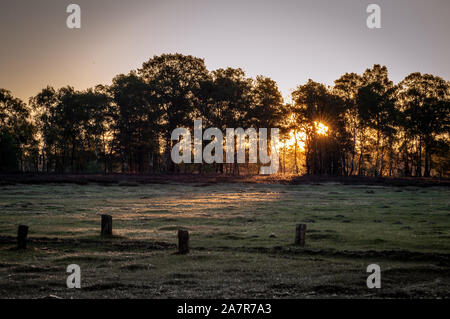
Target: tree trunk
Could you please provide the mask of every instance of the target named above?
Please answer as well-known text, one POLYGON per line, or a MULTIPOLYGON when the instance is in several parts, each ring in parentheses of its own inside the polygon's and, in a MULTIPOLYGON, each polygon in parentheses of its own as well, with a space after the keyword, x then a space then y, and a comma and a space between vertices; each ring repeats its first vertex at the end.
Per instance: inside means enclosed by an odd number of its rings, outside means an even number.
POLYGON ((189 232, 186 230, 179 229, 178 232, 178 244, 179 254, 188 254, 189 252, 189 232))
POLYGON ((18 249, 26 249, 27 243, 27 239, 28 231, 29 227, 25 225, 19 225, 18 230, 18 249))
POLYGON ((430 150, 429 141, 426 141, 425 150, 425 169, 424 176, 426 177, 430 177, 431 165, 431 157, 430 150))
POLYGON ((112 216, 108 215, 101 215, 101 235, 104 236, 112 236, 112 216))
POLYGON ((416 175, 417 177, 421 177, 422 175, 422 139, 420 136, 419 141, 418 156, 417 160, 416 175))
POLYGON ((303 246, 305 245, 306 229, 306 224, 297 224, 296 227, 295 239, 294 244, 296 245, 303 246))

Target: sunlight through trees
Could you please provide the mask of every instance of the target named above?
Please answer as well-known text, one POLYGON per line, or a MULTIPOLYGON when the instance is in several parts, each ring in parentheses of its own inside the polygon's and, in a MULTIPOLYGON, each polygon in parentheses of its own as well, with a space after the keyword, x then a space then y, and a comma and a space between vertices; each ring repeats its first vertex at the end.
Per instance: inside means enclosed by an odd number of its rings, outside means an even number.
POLYGON ((351 176, 450 176, 449 116, 450 112, 450 83, 439 77, 427 74, 413 73, 396 85, 390 80, 386 66, 375 65, 361 74, 347 73, 335 81, 335 85, 331 87, 309 80, 292 91, 292 103, 285 103, 275 81, 263 76, 248 78, 242 69, 229 68, 209 71, 201 58, 179 54, 164 54, 147 60, 139 70, 115 76, 110 86, 101 85, 82 91, 77 91, 70 86, 57 89, 46 87, 26 104, 4 89, 0 89, 0 172, 108 173, 177 173, 256 174, 262 164, 176 164, 171 161, 170 153, 173 143, 170 138, 172 131, 179 127, 192 128, 194 119, 202 119, 205 127, 230 128, 280 128, 280 141, 277 147, 280 160, 279 174, 317 174, 351 176))

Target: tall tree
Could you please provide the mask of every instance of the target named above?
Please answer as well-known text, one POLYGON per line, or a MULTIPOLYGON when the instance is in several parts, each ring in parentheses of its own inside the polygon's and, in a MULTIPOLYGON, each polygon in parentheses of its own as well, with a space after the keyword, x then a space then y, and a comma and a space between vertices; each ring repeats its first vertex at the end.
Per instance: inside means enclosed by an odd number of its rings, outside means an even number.
POLYGON ((12 95, 10 91, 4 89, 0 89, 0 128, 2 153, 4 153, 0 158, 0 171, 25 170, 25 163, 31 161, 32 167, 35 168, 37 159, 37 142, 35 138, 35 127, 31 121, 30 110, 24 102, 12 95))
POLYGON ((161 111, 162 116, 160 122, 163 133, 165 144, 164 161, 171 172, 175 169, 174 165, 170 158, 170 151, 172 147, 171 135, 172 131, 178 127, 188 127, 192 126, 194 118, 198 116, 199 100, 199 95, 201 91, 201 85, 208 77, 208 73, 203 59, 179 54, 164 54, 160 56, 156 56, 144 63, 139 73, 148 85, 151 93, 161 111))
POLYGON ((308 174, 337 174, 342 168, 341 157, 339 153, 338 140, 336 138, 341 131, 345 109, 342 101, 338 96, 334 95, 322 84, 310 80, 304 85, 298 86, 296 90, 292 93, 294 104, 294 112, 298 114, 299 124, 304 125, 304 129, 307 137, 306 142, 306 164, 308 174), (327 136, 319 135, 318 128, 319 123, 328 126, 329 132, 327 136))
POLYGON ((258 127, 269 128, 276 127, 282 120, 285 115, 285 110, 283 107, 283 99, 281 94, 275 81, 267 77, 261 76, 257 76, 254 82, 252 92, 253 103, 251 104, 251 108, 248 113, 249 122, 258 127))
POLYGON ((434 145, 435 145, 438 137, 442 135, 443 141, 448 141, 448 136, 450 125, 450 86, 448 82, 439 77, 427 74, 413 73, 400 82, 398 89, 398 94, 400 101, 400 105, 404 119, 402 123, 404 129, 408 135, 418 140, 417 147, 417 154, 416 175, 422 176, 422 162, 424 162, 424 175, 429 177, 432 167, 432 156, 435 151, 434 145), (424 155, 422 159, 423 150, 424 148, 424 155))
POLYGON ((362 77, 355 73, 347 73, 338 79, 337 79, 333 88, 333 93, 341 98, 344 104, 345 110, 345 123, 343 135, 345 139, 342 144, 343 164, 343 171, 344 175, 352 175, 356 173, 358 165, 356 155, 362 153, 362 149, 361 132, 363 128, 360 123, 358 115, 357 95, 362 83, 362 77))
POLYGON ((390 146, 388 142, 390 137, 392 137, 395 133, 396 112, 395 105, 395 88, 392 81, 389 80, 386 66, 374 65, 373 69, 367 69, 362 76, 363 86, 358 90, 357 99, 358 111, 359 119, 363 126, 373 130, 375 135, 370 138, 374 137, 375 145, 374 153, 375 157, 375 164, 372 169, 374 176, 378 176, 383 175, 384 165, 384 157, 385 149, 390 146))
POLYGON ((121 161, 122 172, 143 172, 152 168, 157 164, 157 155, 159 151, 159 137, 158 133, 160 113, 154 101, 150 88, 145 81, 134 72, 127 75, 120 75, 114 78, 110 90, 114 103, 111 114, 113 122, 112 128, 114 136, 113 147, 117 154, 119 154, 121 161))
POLYGON ((89 89, 85 91, 76 91, 71 87, 64 87, 56 91, 51 87, 47 87, 29 100, 36 113, 36 121, 41 133, 44 153, 43 167, 47 171, 54 171, 62 173, 68 170, 75 172, 85 171, 90 164, 98 161, 104 148, 102 144, 106 133, 105 118, 109 103, 109 99, 103 87, 99 86, 94 89, 89 89))
MULTIPOLYGON (((252 80, 246 77, 245 72, 241 69, 228 68, 226 69, 218 69, 212 72, 211 77, 210 85, 206 86, 207 91, 203 93, 203 99, 208 102, 202 113, 203 117, 207 119, 208 124, 221 129, 223 131, 227 128, 236 128, 240 127, 245 128, 250 124, 249 117, 250 108, 253 102, 252 89, 252 80)), ((234 175, 239 173, 239 165, 235 163, 232 167, 234 175)), ((223 165, 220 165, 219 171, 223 172, 223 165)))

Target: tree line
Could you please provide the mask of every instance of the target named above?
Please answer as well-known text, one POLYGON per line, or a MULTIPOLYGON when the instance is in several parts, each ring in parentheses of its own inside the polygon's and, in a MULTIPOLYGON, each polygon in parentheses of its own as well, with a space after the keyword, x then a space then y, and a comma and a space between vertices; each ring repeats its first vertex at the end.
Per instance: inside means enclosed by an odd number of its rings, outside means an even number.
POLYGON ((311 80, 293 90, 291 103, 285 103, 275 81, 262 75, 250 79, 241 68, 228 68, 208 71, 202 58, 178 54, 164 54, 149 59, 140 69, 116 76, 110 85, 100 85, 80 92, 69 86, 57 89, 49 86, 43 89, 26 103, 15 97, 8 90, 0 89, 0 172, 92 173, 137 173, 214 172, 222 174, 256 173, 258 164, 174 164, 169 157, 172 147, 171 132, 178 127, 192 128, 194 119, 202 118, 205 127, 230 128, 280 128, 280 173, 337 175, 344 176, 450 176, 449 116, 450 112, 450 82, 429 74, 412 73, 396 85, 390 80, 386 66, 375 65, 361 74, 347 73, 335 81, 331 88, 311 80), (326 127, 326 132, 319 132, 318 125, 326 127))

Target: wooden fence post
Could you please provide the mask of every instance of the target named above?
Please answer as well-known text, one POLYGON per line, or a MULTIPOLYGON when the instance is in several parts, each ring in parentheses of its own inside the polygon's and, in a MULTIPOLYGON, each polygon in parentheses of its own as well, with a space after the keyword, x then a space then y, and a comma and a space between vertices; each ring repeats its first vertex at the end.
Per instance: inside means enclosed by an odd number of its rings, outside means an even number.
POLYGON ((294 244, 296 245, 303 246, 305 245, 306 227, 306 224, 297 224, 296 227, 295 240, 294 244))
POLYGON ((29 227, 25 225, 19 225, 18 230, 18 249, 26 249, 27 243, 27 239, 28 231, 29 227))
POLYGON ((189 232, 186 230, 179 229, 178 232, 178 244, 179 254, 185 254, 189 253, 189 232))
POLYGON ((112 216, 108 215, 101 215, 101 235, 104 236, 112 236, 112 216))

